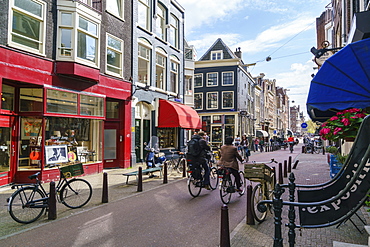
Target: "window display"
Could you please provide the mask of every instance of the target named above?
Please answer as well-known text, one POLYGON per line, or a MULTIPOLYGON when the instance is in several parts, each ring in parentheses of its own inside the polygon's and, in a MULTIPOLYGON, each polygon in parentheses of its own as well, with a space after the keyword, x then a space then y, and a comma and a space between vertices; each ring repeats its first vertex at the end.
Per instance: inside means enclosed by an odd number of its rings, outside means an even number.
POLYGON ((177 137, 175 128, 158 128, 157 134, 159 139, 160 147, 160 149, 165 148, 175 148, 176 142, 177 144, 176 137, 177 137))

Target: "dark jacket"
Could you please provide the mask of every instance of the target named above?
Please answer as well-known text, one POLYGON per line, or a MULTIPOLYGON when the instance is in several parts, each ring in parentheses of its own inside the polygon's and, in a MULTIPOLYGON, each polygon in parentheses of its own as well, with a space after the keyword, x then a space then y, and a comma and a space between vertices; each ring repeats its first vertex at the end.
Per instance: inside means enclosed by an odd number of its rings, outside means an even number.
POLYGON ((202 150, 199 156, 198 157, 194 157, 188 154, 187 153, 187 158, 191 160, 198 161, 206 161, 207 158, 208 160, 208 151, 210 151, 211 150, 209 145, 207 143, 201 136, 197 135, 193 135, 192 138, 193 139, 197 139, 199 140, 199 144, 202 150))

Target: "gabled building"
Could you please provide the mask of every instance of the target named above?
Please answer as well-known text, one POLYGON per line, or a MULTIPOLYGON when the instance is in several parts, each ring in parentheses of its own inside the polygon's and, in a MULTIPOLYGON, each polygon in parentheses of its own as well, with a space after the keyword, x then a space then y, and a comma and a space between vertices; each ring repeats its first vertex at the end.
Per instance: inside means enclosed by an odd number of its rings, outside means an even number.
POLYGON ((145 0, 134 0, 133 5, 133 55, 133 72, 132 76, 133 90, 132 104, 133 120, 132 158, 134 162, 140 162, 145 160, 145 147, 149 141, 151 136, 158 136, 160 150, 165 151, 171 149, 182 149, 184 145, 185 130, 201 127, 198 114, 189 106, 184 104, 184 96, 185 92, 184 83, 185 76, 184 71, 185 64, 184 55, 184 8, 174 0, 153 1, 145 0))
POLYGON ((131 86, 129 79, 132 74, 131 58, 132 8, 130 0, 109 1, 65 0, 11 0, 3 1, 0 7, 1 14, 0 37, 0 86, 2 97, 0 107, 0 185, 16 182, 29 182, 28 176, 40 170, 42 181, 49 181, 59 177, 58 169, 48 166, 54 162, 66 164, 82 163, 85 174, 100 172, 105 167, 130 167, 131 133, 131 102, 130 98, 131 86), (50 158, 54 150, 62 153, 56 161, 50 158))
POLYGON ((246 134, 251 138, 254 134, 253 122, 254 116, 254 80, 246 69, 247 67, 242 60, 242 53, 239 47, 234 53, 230 49, 221 39, 217 39, 213 45, 208 50, 195 64, 194 85, 194 107, 201 118, 202 128, 210 137, 210 142, 214 145, 220 145, 224 143, 225 137, 246 134))

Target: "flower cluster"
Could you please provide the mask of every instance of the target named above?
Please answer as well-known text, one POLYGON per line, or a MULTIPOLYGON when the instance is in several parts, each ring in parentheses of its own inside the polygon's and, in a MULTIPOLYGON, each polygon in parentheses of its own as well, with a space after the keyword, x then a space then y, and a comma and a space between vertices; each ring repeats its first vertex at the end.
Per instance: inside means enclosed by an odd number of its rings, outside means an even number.
POLYGON ((347 137, 356 137, 359 128, 363 120, 367 114, 364 110, 359 109, 355 108, 350 109, 339 112, 321 125, 320 135, 323 140, 328 140, 333 141, 347 137))

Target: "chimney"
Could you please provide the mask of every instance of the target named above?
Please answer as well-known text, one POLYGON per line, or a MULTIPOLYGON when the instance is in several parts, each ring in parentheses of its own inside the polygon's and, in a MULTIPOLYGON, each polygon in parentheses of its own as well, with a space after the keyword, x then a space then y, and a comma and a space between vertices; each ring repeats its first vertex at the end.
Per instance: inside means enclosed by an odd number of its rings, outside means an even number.
POLYGON ((242 59, 242 54, 241 49, 242 48, 238 47, 235 52, 235 54, 238 58, 242 59))

